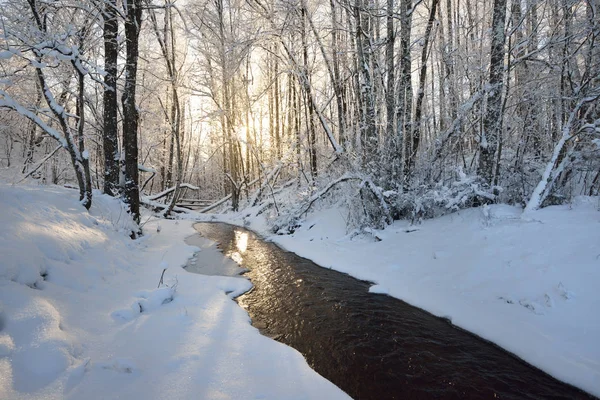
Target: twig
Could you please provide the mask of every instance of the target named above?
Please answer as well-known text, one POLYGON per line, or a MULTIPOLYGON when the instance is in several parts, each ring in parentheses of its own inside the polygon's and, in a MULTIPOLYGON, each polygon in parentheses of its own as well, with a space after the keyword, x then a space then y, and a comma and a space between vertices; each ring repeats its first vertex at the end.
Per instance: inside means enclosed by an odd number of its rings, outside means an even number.
POLYGON ((42 165, 56 153, 59 149, 63 148, 63 146, 59 145, 50 153, 42 160, 40 161, 36 167, 29 172, 20 180, 16 183, 18 184, 22 182, 27 178, 37 171, 42 165))
POLYGON ((161 288, 160 287, 163 283, 163 281, 164 275, 167 269, 168 268, 164 268, 162 272, 160 280, 158 284, 157 288, 161 288))

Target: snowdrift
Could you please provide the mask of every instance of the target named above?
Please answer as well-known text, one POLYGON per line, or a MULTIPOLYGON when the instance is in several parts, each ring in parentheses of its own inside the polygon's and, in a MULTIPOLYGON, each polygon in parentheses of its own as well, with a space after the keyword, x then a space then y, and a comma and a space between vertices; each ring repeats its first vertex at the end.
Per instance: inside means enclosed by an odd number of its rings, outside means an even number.
POLYGON ((299 352, 260 335, 251 325, 248 315, 231 299, 252 287, 248 280, 239 277, 205 276, 189 273, 180 267, 195 252, 210 251, 186 245, 183 238, 192 234, 191 222, 160 221, 144 218, 146 236, 133 242, 128 236, 132 226, 121 203, 100 193, 94 193, 94 204, 89 213, 78 203, 76 191, 57 187, 13 186, 0 183, 0 373, 0 399, 99 399, 116 398, 139 399, 226 399, 281 398, 291 399, 348 398, 343 392, 310 369, 299 352), (161 274, 166 267, 163 286, 157 288, 161 274))

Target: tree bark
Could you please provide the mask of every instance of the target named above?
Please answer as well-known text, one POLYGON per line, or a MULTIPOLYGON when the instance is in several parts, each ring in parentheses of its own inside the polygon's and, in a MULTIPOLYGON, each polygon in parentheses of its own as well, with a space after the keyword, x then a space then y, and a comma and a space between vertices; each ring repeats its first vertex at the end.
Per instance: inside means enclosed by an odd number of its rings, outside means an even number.
POLYGON ((306 100, 306 104, 308 111, 307 119, 308 133, 309 160, 313 181, 317 176, 317 163, 316 140, 315 123, 314 125, 315 113, 315 105, 312 99, 312 89, 310 84, 308 68, 308 49, 306 37, 306 30, 307 10, 303 5, 301 8, 301 39, 303 50, 303 59, 302 74, 306 83, 305 90, 306 100))
POLYGON ((421 64, 419 76, 419 82, 413 127, 411 137, 411 141, 410 152, 407 152, 405 160, 405 170, 404 168, 405 182, 409 184, 414 167, 416 155, 420 144, 421 136, 421 123, 427 71, 427 63, 429 48, 429 44, 434 23, 436 10, 439 0, 432 0, 428 22, 426 28, 421 57, 421 64))
POLYGON ((495 156, 497 150, 502 128, 502 104, 503 82, 505 50, 504 48, 505 40, 506 6, 506 0, 494 0, 493 11, 491 47, 490 54, 490 70, 488 82, 490 89, 487 100, 487 108, 484 116, 483 127, 480 137, 479 150, 480 150, 478 168, 478 173, 488 185, 492 185, 494 172, 495 156))
MULTIPOLYGON (((402 0, 400 10, 400 74, 398 88, 396 116, 396 121, 397 149, 398 153, 397 157, 400 161, 397 168, 401 169, 402 164, 410 150, 408 147, 410 143, 408 139, 410 134, 411 127, 412 105, 413 94, 411 77, 412 69, 412 61, 410 45, 411 43, 412 21, 412 0, 402 0)), ((397 171, 399 176, 400 171, 397 171)))
MULTIPOLYGON (((136 93, 137 71, 139 52, 139 36, 142 19, 142 0, 129 0, 126 5, 125 16, 126 55, 125 76, 125 84, 122 96, 123 114, 123 143, 125 159, 124 171, 125 181, 124 191, 125 201, 129 206, 129 211, 134 221, 139 224, 140 220, 139 178, 138 167, 138 142, 137 138, 139 119, 139 115, 136 104, 136 93)), ((141 233, 141 229, 131 235, 133 239, 141 233)))
POLYGON ((394 0, 387 0, 387 5, 386 28, 387 33, 386 46, 386 63, 387 73, 386 114, 387 118, 386 125, 386 135, 388 141, 393 140, 395 131, 395 100, 395 95, 394 91, 395 87, 395 73, 394 69, 395 65, 394 60, 395 35, 394 24, 394 0))
POLYGON ((118 147, 118 111, 117 80, 118 44, 117 40, 118 30, 118 23, 116 6, 116 0, 105 0, 104 15, 104 31, 103 31, 105 55, 104 69, 106 73, 104 78, 103 101, 104 108, 103 111, 104 116, 103 135, 104 165, 104 185, 103 189, 104 193, 113 196, 117 195, 119 180, 119 159, 120 159, 118 147))
POLYGON ((375 96, 374 98, 373 78, 371 72, 371 54, 369 21, 367 12, 363 12, 365 7, 363 1, 356 0, 354 7, 354 15, 356 22, 356 42, 358 57, 358 62, 360 77, 358 90, 361 98, 363 106, 361 110, 362 118, 362 127, 363 159, 365 165, 371 163, 374 158, 378 144, 378 139, 376 123, 375 96))

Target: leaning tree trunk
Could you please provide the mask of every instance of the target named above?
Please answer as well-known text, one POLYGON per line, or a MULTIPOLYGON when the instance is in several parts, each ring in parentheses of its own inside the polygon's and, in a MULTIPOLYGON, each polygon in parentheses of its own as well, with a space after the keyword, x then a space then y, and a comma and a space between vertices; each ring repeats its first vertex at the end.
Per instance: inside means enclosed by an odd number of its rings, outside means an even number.
MULTIPOLYGON (((164 213, 165 218, 172 213, 180 193, 180 188, 183 176, 183 162, 181 146, 181 133, 182 115, 178 87, 178 76, 176 66, 176 57, 175 50, 176 48, 171 9, 166 7, 165 12, 163 35, 161 35, 155 14, 153 10, 149 12, 154 31, 162 53, 167 68, 167 72, 170 83, 170 88, 172 100, 171 105, 170 115, 167 119, 171 129, 171 148, 174 142, 176 147, 177 167, 177 172, 174 191, 169 204, 164 213)), ((171 155, 170 160, 174 157, 171 155)), ((165 116, 167 114, 165 109, 165 116)))
POLYGON ((414 168, 416 156, 420 144, 421 136, 421 123, 423 108, 423 104, 427 71, 427 64, 429 48, 429 44, 433 27, 437 5, 439 0, 432 0, 431 8, 425 35, 421 58, 421 66, 419 76, 419 84, 415 109, 414 123, 412 131, 411 140, 410 152, 407 152, 405 162, 405 181, 408 185, 414 168))
MULTIPOLYGON (((68 115, 64 107, 59 105, 53 95, 43 70, 43 66, 42 58, 44 54, 41 50, 33 48, 36 60, 36 76, 39 88, 49 108, 60 126, 64 136, 61 141, 57 136, 53 135, 69 153, 71 164, 74 169, 79 188, 80 200, 86 209, 91 208, 92 200, 91 182, 86 188, 86 183, 90 183, 89 174, 89 164, 74 142, 73 136, 68 121, 68 115)), ((46 34, 45 13, 42 17, 38 8, 38 4, 36 0, 29 0, 29 4, 37 27, 40 33, 46 34)), ((40 125, 40 120, 29 111, 25 111, 23 115, 27 116, 31 120, 35 122, 49 133, 50 127, 40 125)), ((77 67, 81 65, 79 58, 73 58, 72 65, 80 77, 83 72, 77 67)), ((78 100, 83 105, 82 82, 80 79, 80 95, 78 100)), ((83 141, 82 130, 84 124, 80 124, 81 132, 80 141, 83 141)))
POLYGON ((329 59, 325 47, 321 38, 319 32, 315 26, 311 16, 308 12, 306 4, 306 0, 302 0, 302 8, 305 12, 306 19, 308 22, 319 47, 324 63, 329 75, 333 88, 336 100, 338 121, 338 136, 340 144, 343 148, 343 143, 345 136, 345 120, 343 84, 340 79, 339 63, 337 39, 337 34, 336 29, 337 24, 335 14, 335 9, 334 0, 331 0, 332 26, 333 26, 331 34, 332 38, 332 60, 329 59))
POLYGON ((564 169, 569 158, 564 156, 565 148, 573 137, 571 132, 576 121, 577 116, 582 106, 587 103, 586 98, 579 101, 571 112, 567 121, 563 129, 562 136, 555 146, 552 157, 548 163, 541 178, 525 208, 524 215, 540 208, 552 189, 556 179, 564 169))

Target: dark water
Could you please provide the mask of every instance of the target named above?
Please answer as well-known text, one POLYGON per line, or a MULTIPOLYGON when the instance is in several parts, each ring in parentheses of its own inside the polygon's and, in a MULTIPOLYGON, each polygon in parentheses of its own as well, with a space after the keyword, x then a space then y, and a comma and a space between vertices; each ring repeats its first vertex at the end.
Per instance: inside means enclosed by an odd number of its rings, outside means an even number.
POLYGON ((250 231, 224 224, 200 223, 194 227, 204 236, 219 243, 223 252, 249 270, 246 274, 254 285, 254 289, 238 298, 238 303, 248 311, 255 326, 265 334, 300 351, 312 368, 356 399, 427 399, 434 398, 453 399, 576 399, 593 398, 578 390, 555 379, 486 341, 454 327, 446 321, 389 296, 368 293, 369 283, 355 279, 345 274, 326 269, 261 239, 250 231))

